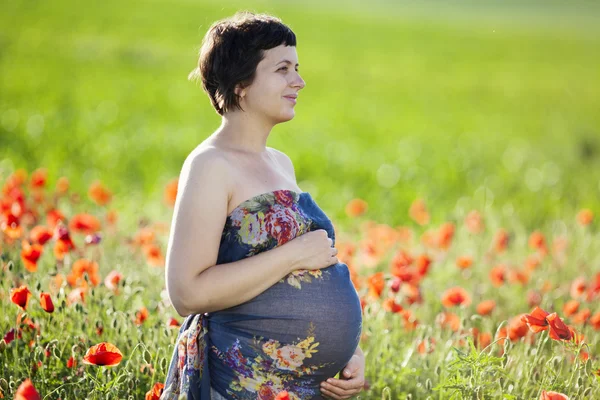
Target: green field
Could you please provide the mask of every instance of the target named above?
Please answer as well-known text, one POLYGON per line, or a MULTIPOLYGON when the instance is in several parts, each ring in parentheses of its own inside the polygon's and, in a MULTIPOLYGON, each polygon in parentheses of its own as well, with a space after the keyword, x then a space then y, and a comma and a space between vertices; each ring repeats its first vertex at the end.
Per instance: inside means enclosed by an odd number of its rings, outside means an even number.
MULTIPOLYGON (((362 348, 365 353, 367 387, 361 399, 544 399, 542 391, 558 391, 574 400, 600 397, 600 234, 598 222, 600 210, 600 4, 595 2, 522 1, 400 2, 382 1, 235 2, 185 1, 28 2, 17 0, 3 4, 0 14, 0 188, 16 169, 48 168, 48 193, 61 175, 69 178, 73 196, 59 200, 58 207, 70 219, 83 211, 102 219, 100 246, 84 246, 84 234, 72 233, 78 248, 60 262, 53 253, 56 237, 44 245, 36 272, 25 269, 21 240, 9 239, 4 215, 0 215, 0 398, 12 398, 23 380, 30 377, 43 399, 138 399, 165 377, 178 330, 166 326, 170 317, 182 321, 166 298, 163 269, 150 265, 143 247, 131 245, 138 228, 169 224, 173 210, 163 203, 164 184, 177 176, 187 154, 221 124, 204 92, 186 78, 195 65, 201 38, 212 22, 244 9, 275 14, 296 31, 301 75, 306 82, 291 122, 275 127, 267 144, 288 153, 294 163, 299 186, 311 194, 335 224, 339 246, 356 246, 358 252, 345 260, 359 276, 354 283, 365 305, 362 348), (534 334, 518 317, 531 313, 535 304, 558 316, 586 338, 579 347, 568 339, 552 339, 548 330, 534 334), (112 369, 81 364, 85 352, 102 340, 116 345, 123 352, 123 361, 112 369), (406 279, 407 271, 394 269, 402 252, 431 258, 431 269, 415 287, 406 279), (120 215, 117 227, 106 224, 106 207, 96 205, 86 196, 90 183, 100 179, 115 195, 108 207, 120 215), (408 225, 412 237, 386 245, 385 238, 361 229, 368 220, 395 227, 408 225), (91 284, 89 271, 74 285, 64 279, 81 257, 98 261, 99 285, 91 284), (432 222, 420 227, 409 216, 408 209, 416 198, 425 199, 432 222), (423 232, 437 235, 444 221, 456 228, 448 247, 428 244, 423 232), (456 306, 443 305, 443 292, 454 287, 464 288, 472 300, 456 306), (349 219, 344 210, 348 200, 361 197, 370 204, 366 215, 349 219), (34 294, 25 312, 11 302, 11 292, 23 284, 34 294), (479 233, 470 232, 463 219, 473 209, 480 211, 486 227, 479 233), (510 239, 505 252, 493 248, 497 229, 506 228, 510 239), (50 293, 57 309, 50 315, 40 308, 40 292, 50 293), (113 269, 123 275, 116 292, 102 281, 113 269), (588 225, 576 222, 577 211, 588 208, 596 219, 588 225), (480 315, 477 304, 492 299, 497 304, 491 315, 480 315), (439 319, 452 311, 460 326, 452 330, 439 319), (500 286, 490 277, 498 265, 507 268, 500 286), (383 273, 382 292, 369 299, 378 273, 383 273), (366 255, 372 247, 382 251, 370 267, 366 255), (544 233, 546 248, 531 239, 537 229, 544 233), (401 312, 385 310, 391 298, 404 308, 401 312), (435 341, 429 352, 419 350, 422 341, 435 341), (490 337, 489 345, 473 332, 474 327, 490 337), (148 311, 147 321, 135 321, 144 306, 148 311), (577 301, 578 312, 568 312, 567 301, 577 301), (390 288, 402 276, 405 280, 397 293, 390 288), (462 257, 472 258, 472 265, 458 268, 462 257), (85 300, 80 303, 77 290, 86 285, 85 300), (505 329, 521 333, 503 341, 505 329), (24 334, 6 341, 11 329, 24 334), (423 301, 412 301, 417 285, 423 301)), ((164 255, 169 232, 157 228, 154 243, 164 255)), ((34 202, 25 181, 26 203, 44 214, 51 204, 34 202)), ((405 266, 414 275, 416 260, 405 266)), ((25 238, 32 227, 23 220, 25 238)))
POLYGON ((273 13, 290 25, 298 36, 298 53, 306 86, 298 103, 294 120, 274 128, 268 145, 285 151, 294 162, 300 187, 311 192, 331 217, 343 223, 343 204, 355 196, 370 202, 369 217, 395 225, 408 224, 407 208, 416 197, 424 197, 436 222, 461 217, 468 208, 491 208, 506 217, 517 217, 529 227, 541 227, 551 219, 562 218, 585 206, 600 212, 598 198, 600 191, 600 73, 600 6, 592 2, 563 4, 555 2, 483 4, 461 2, 442 7, 430 2, 394 5, 376 2, 365 9, 360 2, 294 5, 281 2, 248 2, 221 4, 201 1, 101 3, 13 1, 4 5, 0 18, 0 174, 22 167, 30 171, 41 166, 49 168, 51 183, 61 175, 69 176, 76 190, 99 178, 116 193, 115 207, 156 214, 164 183, 178 174, 185 156, 221 123, 202 90, 186 79, 195 64, 200 41, 209 24, 242 8, 273 13))

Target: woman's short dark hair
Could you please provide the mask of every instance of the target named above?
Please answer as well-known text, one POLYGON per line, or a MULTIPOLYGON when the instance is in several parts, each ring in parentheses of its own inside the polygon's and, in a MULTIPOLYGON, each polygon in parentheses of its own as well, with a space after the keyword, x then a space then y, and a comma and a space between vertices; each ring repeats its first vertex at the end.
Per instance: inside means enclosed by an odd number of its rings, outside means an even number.
POLYGON ((203 88, 209 96, 213 106, 219 115, 236 108, 243 111, 239 103, 240 98, 235 92, 235 88, 238 84, 243 88, 251 85, 255 77, 256 67, 264 57, 264 51, 281 45, 296 46, 296 37, 292 30, 278 18, 267 14, 259 14, 248 11, 239 11, 233 16, 214 22, 204 37, 199 54, 198 66, 189 74, 188 79, 193 80, 201 79, 203 88))

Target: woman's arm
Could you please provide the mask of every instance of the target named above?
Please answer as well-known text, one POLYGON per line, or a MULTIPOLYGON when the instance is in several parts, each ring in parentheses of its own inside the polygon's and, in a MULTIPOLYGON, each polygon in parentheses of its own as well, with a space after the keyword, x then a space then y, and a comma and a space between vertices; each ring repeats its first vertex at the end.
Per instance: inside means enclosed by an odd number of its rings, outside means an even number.
POLYGON ((228 308, 242 303, 255 297, 276 283, 296 268, 296 252, 290 250, 295 247, 290 242, 268 251, 234 262, 216 265, 221 237, 227 214, 227 207, 230 187, 228 163, 219 154, 208 149, 189 157, 184 164, 179 180, 177 196, 166 257, 166 280, 169 297, 177 313, 182 316, 215 311, 228 308))

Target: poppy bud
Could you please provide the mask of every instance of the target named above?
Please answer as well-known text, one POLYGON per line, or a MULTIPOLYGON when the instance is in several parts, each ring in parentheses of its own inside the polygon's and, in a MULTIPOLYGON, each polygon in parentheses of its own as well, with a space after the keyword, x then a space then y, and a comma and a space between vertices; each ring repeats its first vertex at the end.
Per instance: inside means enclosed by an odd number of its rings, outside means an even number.
POLYGON ((41 294, 40 292, 40 303, 42 308, 48 313, 53 313, 54 309, 54 307, 50 294, 42 292, 41 294))

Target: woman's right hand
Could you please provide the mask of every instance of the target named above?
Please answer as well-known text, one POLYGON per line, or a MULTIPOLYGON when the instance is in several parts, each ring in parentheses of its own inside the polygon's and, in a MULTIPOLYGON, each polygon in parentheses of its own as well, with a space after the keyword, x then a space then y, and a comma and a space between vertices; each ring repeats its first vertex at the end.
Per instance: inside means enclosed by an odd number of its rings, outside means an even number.
POLYGON ((333 242, 328 236, 327 231, 322 228, 317 230, 308 232, 297 237, 285 244, 290 246, 293 250, 293 260, 291 266, 291 271, 299 269, 305 269, 312 270, 321 269, 330 266, 339 262, 337 256, 338 250, 332 246, 333 242))

